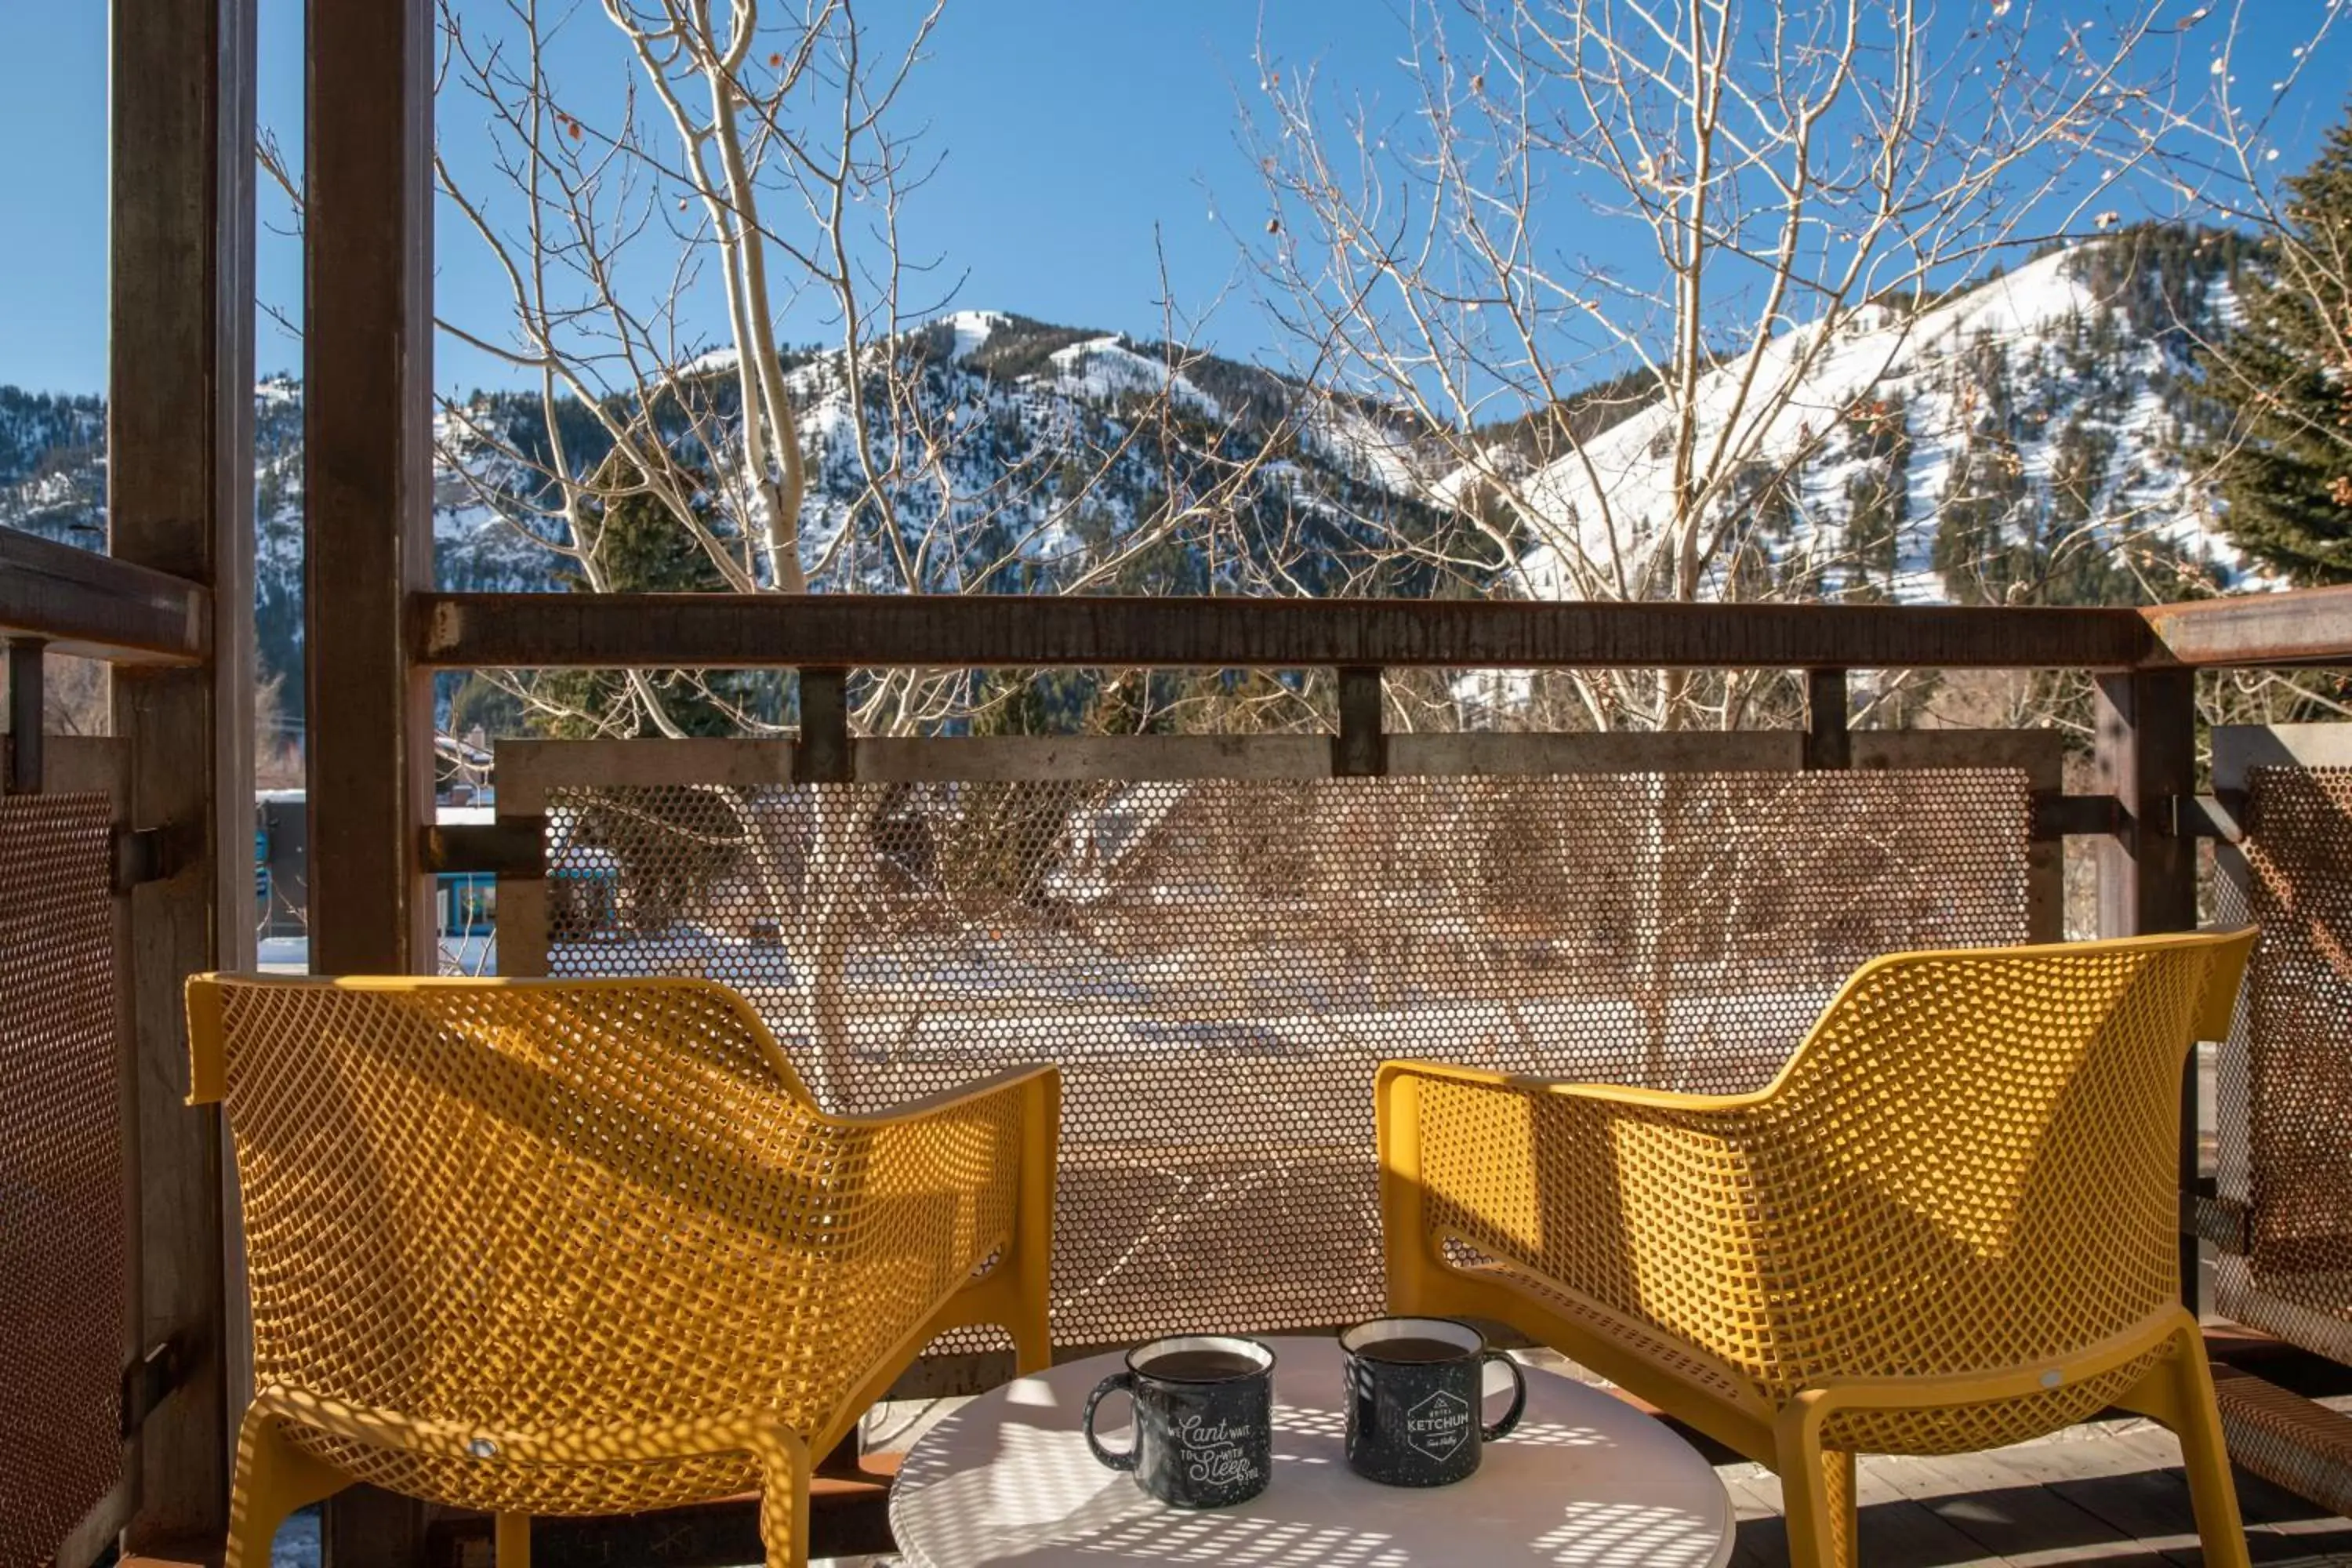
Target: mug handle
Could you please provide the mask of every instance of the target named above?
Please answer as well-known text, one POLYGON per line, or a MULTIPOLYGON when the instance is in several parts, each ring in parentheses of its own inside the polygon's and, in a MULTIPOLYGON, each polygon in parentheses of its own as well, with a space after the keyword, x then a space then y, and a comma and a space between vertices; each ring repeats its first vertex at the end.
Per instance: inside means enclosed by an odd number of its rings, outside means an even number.
POLYGON ((1091 1392, 1085 1407, 1082 1425, 1087 1442, 1099 1462, 1115 1470, 1133 1472, 1137 1467, 1137 1447, 1132 1445, 1124 1453, 1108 1450, 1098 1438, 1095 1426, 1097 1407, 1104 1398, 1114 1392, 1125 1392, 1133 1396, 1133 1373, 1123 1370, 1105 1379, 1091 1392))
POLYGON ((1480 1433, 1483 1443, 1496 1441, 1507 1436, 1515 1428, 1522 1415, 1526 1400, 1527 1387, 1523 1373, 1519 1366, 1504 1352, 1489 1350, 1482 1353, 1481 1363, 1498 1363, 1506 1366, 1512 1377, 1513 1394, 1509 1408, 1499 1420, 1491 1425, 1481 1425, 1480 1433))

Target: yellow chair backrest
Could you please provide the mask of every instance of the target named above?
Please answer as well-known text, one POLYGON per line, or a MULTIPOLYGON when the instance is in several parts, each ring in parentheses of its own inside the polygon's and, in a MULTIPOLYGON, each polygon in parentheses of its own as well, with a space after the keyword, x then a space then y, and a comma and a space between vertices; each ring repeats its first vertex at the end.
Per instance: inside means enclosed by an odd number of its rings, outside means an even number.
POLYGON ((2184 1053, 2193 1039, 2225 1036, 2252 932, 2004 950, 1903 954, 1868 963, 1848 982, 1775 1083, 1745 1104, 1745 1158, 1785 1164, 1769 1184, 1783 1201, 1770 1216, 1750 1304, 1778 1327, 1753 1346, 1765 1359, 1748 1369, 1769 1388, 1788 1393, 1817 1376, 1935 1375, 2063 1355, 2144 1322, 2179 1300, 2179 1124, 2184 1053))
POLYGON ((811 1105, 765 1028, 731 991, 698 981, 538 982, 308 981, 200 978, 189 989, 196 1100, 225 1099, 236 1145, 250 1263, 257 1383, 454 1421, 518 1428, 768 1408, 819 1421, 926 1309, 953 1293, 1014 1225, 1011 1187, 989 1178, 1019 1160, 1018 1100, 986 1099, 913 1133, 821 1113, 811 1105))

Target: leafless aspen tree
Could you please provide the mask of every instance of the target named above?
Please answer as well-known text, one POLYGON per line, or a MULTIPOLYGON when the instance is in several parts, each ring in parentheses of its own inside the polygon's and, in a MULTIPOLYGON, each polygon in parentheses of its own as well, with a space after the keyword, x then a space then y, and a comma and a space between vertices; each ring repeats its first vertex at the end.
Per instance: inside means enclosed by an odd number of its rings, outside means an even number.
MULTIPOLYGON (((1899 0, 1419 0, 1410 8, 1409 104, 1358 102, 1316 75, 1261 55, 1265 111, 1255 130, 1273 213, 1257 252, 1272 305, 1296 341, 1336 370, 1339 391, 1410 408, 1426 434, 1420 459, 1437 492, 1472 512, 1506 562, 1506 590, 1572 598, 1683 601, 1814 595, 1840 542, 1815 530, 1797 572, 1765 570, 1757 521, 1776 504, 1802 511, 1798 471, 1874 413, 1869 393, 1906 348, 1908 318, 2032 243, 2095 229, 2115 182, 2152 169, 2184 117, 2179 58, 2200 20, 2150 4, 2061 7, 2021 1, 1953 9, 1899 0)), ((1695 684, 1673 672, 1578 679, 1580 721, 1601 728, 1753 722, 1751 678, 1695 684)))
MULTIPOLYGON (((446 332, 535 377, 542 427, 523 443, 455 399, 444 403, 442 462, 487 506, 541 543, 592 592, 610 589, 601 525, 616 502, 656 509, 707 560, 715 585, 739 592, 987 592, 1055 545, 1057 521, 1128 467, 1181 447, 1198 461, 1108 546, 1060 563, 1051 591, 1085 591, 1170 539, 1202 540, 1226 525, 1265 452, 1197 430, 1201 411, 1182 403, 1190 331, 1169 306, 1157 386, 1140 386, 1103 428, 1055 431, 1030 460, 989 467, 961 459, 984 437, 975 410, 945 404, 926 386, 940 330, 923 331, 953 293, 948 262, 907 253, 901 217, 934 167, 928 152, 897 128, 899 102, 938 26, 944 0, 875 23, 856 0, 603 0, 599 10, 514 0, 463 5, 444 4, 443 121, 478 112, 488 131, 491 175, 439 159, 442 196, 509 286, 505 320, 442 321, 446 332), (566 89, 609 88, 617 75, 629 85, 614 119, 577 109, 566 89), (779 320, 826 322, 833 342, 796 351, 782 343, 779 320), (593 85, 566 79, 585 55, 611 74, 593 85), (712 318, 727 324, 715 344, 700 330, 712 318)), ((864 689, 856 721, 868 732, 908 732, 963 710, 965 679, 906 674, 864 689)), ((621 709, 572 718, 609 733, 679 732, 657 683, 634 675, 621 709)), ((547 684, 511 679, 516 692, 543 709, 562 700, 547 684)), ((730 716, 745 733, 775 727, 776 716, 733 707, 730 716)), ((730 694, 689 679, 696 700, 728 705, 730 694)))
MULTIPOLYGON (((934 321, 954 290, 946 261, 908 254, 901 221, 935 164, 900 126, 900 102, 940 19, 942 1, 885 12, 855 0, 604 0, 586 7, 529 0, 444 0, 438 182, 445 216, 505 283, 503 309, 483 321, 443 316, 443 331, 529 376, 539 395, 520 422, 494 401, 443 399, 439 460, 458 498, 521 531, 585 592, 688 585, 748 594, 996 591, 1011 583, 1082 593, 1155 548, 1213 549, 1274 439, 1239 436, 1230 416, 1188 397, 1189 332, 1170 304, 1157 362, 1100 421, 1076 415, 1004 462, 988 461, 985 413, 941 392, 937 370, 955 331, 934 321), (1184 454, 1114 537, 1071 549, 1065 520, 1118 479, 1184 454), (641 580, 647 534, 688 584, 641 580), (783 321, 819 323, 831 341, 796 348, 784 342, 783 321)), ((866 795, 814 791, 803 818, 755 791, 724 790, 726 825, 697 825, 702 852, 734 850, 799 978, 816 1083, 835 1083, 849 1051, 845 939, 873 854, 866 795)), ((495 678, 538 718, 572 734, 775 733, 792 727, 773 687, 688 672, 634 671, 596 680, 508 671, 495 678)), ((862 685, 852 721, 865 733, 914 733, 971 710, 970 673, 903 671, 862 685)))

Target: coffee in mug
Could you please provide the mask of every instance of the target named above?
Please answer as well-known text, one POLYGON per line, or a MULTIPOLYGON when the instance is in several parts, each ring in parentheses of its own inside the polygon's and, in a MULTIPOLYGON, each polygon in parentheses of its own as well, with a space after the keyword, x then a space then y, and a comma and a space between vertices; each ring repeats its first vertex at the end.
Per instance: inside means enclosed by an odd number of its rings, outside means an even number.
POLYGON ((1211 1509, 1245 1501, 1264 1490, 1271 1475, 1272 1350, 1255 1340, 1222 1336, 1180 1336, 1153 1341, 1128 1353, 1125 1370, 1106 1379, 1092 1391, 1082 1421, 1088 1446, 1105 1466, 1132 1472, 1143 1490, 1175 1508, 1211 1509), (1118 1391, 1131 1397, 1133 1441, 1124 1452, 1108 1449, 1096 1435, 1096 1414, 1101 1400, 1118 1391))
POLYGON ((1488 1351, 1479 1331, 1452 1319, 1390 1318, 1361 1324, 1341 1334, 1347 1412, 1345 1450, 1351 1469, 1371 1480, 1393 1486, 1434 1487, 1464 1479, 1478 1468, 1483 1443, 1498 1439, 1514 1428, 1524 1408, 1526 1386, 1520 1369, 1500 1352, 1488 1351), (1481 1422, 1485 1367, 1492 1361, 1508 1368, 1514 1384, 1511 1404, 1501 1418, 1490 1425, 1481 1422))

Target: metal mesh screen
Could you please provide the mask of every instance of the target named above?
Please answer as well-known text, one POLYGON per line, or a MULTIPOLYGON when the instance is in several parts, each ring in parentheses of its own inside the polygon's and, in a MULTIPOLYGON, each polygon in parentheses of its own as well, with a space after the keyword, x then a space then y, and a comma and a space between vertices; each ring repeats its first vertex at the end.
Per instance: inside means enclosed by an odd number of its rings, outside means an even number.
POLYGON ((2215 1303, 2223 1313, 2320 1353, 2352 1363, 2352 768, 2260 766, 2249 769, 2243 872, 2236 896, 2263 931, 2250 965, 2237 1032, 2220 1059, 2223 1192, 2249 1205, 2246 1255, 2219 1259, 2215 1303))
POLYGON ((125 1355, 126 1216, 120 1124, 109 800, 96 795, 0 798, 0 1566, 43 1563, 120 1477, 119 1394, 125 1355))
POLYGON ((1066 1072, 1055 1334, 1062 1344, 1108 1344, 1166 1330, 1309 1328, 1371 1314, 1381 1306, 1370 1086, 1381 1058, 1419 1056, 1513 1070, 1727 1092, 1763 1083, 1851 968, 1888 948, 2014 942, 2026 937, 2029 798, 2022 773, 1987 769, 1854 773, 1626 774, 1532 777, 550 789, 547 970, 559 974, 697 973, 729 982, 751 996, 829 1107, 871 1110, 1021 1062, 1052 1060, 1066 1072))

